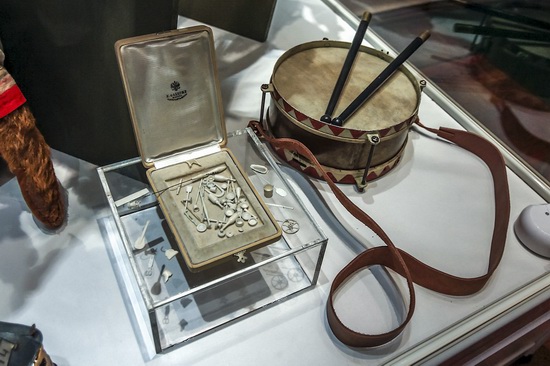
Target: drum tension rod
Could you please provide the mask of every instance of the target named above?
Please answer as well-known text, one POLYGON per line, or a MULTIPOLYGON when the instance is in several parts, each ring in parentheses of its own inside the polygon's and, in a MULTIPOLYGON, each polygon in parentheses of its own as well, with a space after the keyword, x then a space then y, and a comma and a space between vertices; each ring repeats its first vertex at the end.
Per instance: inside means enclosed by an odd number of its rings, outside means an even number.
POLYGON ((260 126, 261 126, 266 129, 266 126, 263 121, 265 109, 266 95, 268 92, 272 92, 274 90, 273 89, 270 84, 262 84, 261 88, 262 94, 260 114, 259 121, 260 126))
POLYGON ((359 192, 363 193, 368 183, 367 182, 367 178, 370 167, 372 163, 372 159, 376 145, 378 145, 380 141, 380 136, 377 134, 368 134, 367 136, 369 141, 371 145, 367 162, 361 181, 357 186, 359 192))

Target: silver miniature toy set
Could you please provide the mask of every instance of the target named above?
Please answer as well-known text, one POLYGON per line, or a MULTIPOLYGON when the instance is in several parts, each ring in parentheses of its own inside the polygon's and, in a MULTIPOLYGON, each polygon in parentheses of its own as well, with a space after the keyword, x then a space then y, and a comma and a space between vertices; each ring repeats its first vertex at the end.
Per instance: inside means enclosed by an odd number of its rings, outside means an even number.
POLYGON ((316 285, 327 243, 327 239, 298 197, 268 150, 250 129, 226 133, 216 69, 211 29, 200 26, 118 41, 116 51, 141 157, 98 168, 98 173, 113 215, 100 222, 112 252, 113 264, 122 287, 126 292, 127 306, 134 319, 136 331, 148 353, 159 353, 279 302, 316 285))
POLYGON ((241 171, 229 150, 224 151, 193 160, 189 165, 184 164, 174 165, 160 169, 149 169, 148 175, 172 230, 180 241, 180 247, 189 268, 196 270, 228 258, 237 253, 245 251, 252 247, 269 243, 280 237, 281 230, 246 177, 241 171))

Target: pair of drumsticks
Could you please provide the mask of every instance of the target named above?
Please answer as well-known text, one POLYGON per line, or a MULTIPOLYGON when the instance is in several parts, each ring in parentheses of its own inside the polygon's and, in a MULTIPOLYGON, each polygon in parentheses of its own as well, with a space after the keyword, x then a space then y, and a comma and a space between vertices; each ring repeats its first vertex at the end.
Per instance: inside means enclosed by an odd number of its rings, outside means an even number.
POLYGON ((430 36, 430 31, 427 30, 417 37, 385 68, 351 103, 338 117, 332 118, 335 107, 339 99, 345 83, 348 77, 372 16, 369 12, 365 12, 363 15, 345 60, 341 71, 334 88, 325 113, 320 120, 324 122, 339 126, 342 126, 347 119, 371 97, 394 73, 430 36))

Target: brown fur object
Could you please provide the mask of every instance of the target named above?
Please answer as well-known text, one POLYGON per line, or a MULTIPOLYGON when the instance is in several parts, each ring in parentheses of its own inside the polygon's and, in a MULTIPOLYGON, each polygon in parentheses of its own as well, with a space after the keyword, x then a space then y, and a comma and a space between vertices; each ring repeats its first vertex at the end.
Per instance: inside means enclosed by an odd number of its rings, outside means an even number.
POLYGON ((45 227, 52 230, 60 227, 64 222, 66 213, 60 186, 56 177, 50 155, 50 149, 43 136, 37 128, 35 122, 35 118, 26 103, 0 119, 0 156, 4 158, 10 171, 16 176, 24 199, 35 218, 45 225, 45 227))
POLYGON ((60 186, 56 177, 50 155, 50 149, 40 132, 36 127, 34 117, 26 103, 0 120, 0 154, 6 162, 11 172, 16 176, 23 196, 33 215, 49 229, 55 229, 61 226, 65 218, 65 211, 60 186))

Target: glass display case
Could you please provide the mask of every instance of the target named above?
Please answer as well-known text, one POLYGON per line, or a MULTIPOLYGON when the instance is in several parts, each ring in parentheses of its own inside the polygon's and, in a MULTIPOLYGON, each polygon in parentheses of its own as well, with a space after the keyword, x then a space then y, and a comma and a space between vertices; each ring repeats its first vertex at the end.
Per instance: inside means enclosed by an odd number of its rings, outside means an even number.
MULTIPOLYGON (((327 239, 303 205, 267 150, 249 128, 228 134, 228 147, 245 169, 251 182, 259 192, 263 192, 263 200, 283 232, 282 237, 273 243, 250 251, 240 252, 221 263, 201 270, 191 270, 186 266, 173 235, 159 206, 156 194, 149 185, 143 165, 138 158, 98 168, 98 173, 114 217, 114 223, 120 237, 110 240, 120 277, 126 278, 127 298, 139 323, 146 323, 157 353, 165 351, 171 347, 194 338, 312 287, 316 284, 327 243, 327 239)), ((182 190, 182 199, 188 199, 191 205, 196 202, 194 196, 182 190)))

